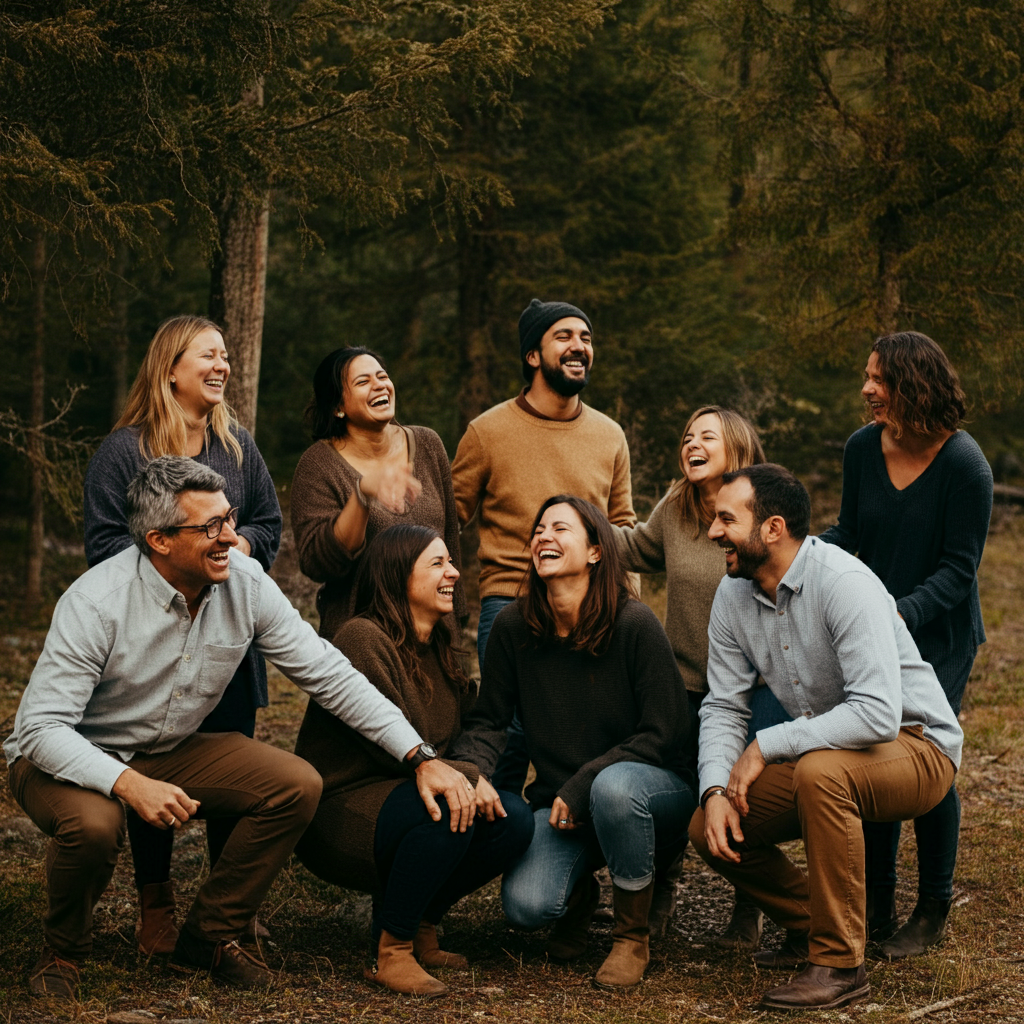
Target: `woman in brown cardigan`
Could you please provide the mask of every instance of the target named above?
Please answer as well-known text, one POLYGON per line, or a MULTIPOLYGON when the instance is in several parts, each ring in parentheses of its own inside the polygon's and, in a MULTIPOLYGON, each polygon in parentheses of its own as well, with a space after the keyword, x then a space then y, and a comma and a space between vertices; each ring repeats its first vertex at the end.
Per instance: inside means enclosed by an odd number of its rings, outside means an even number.
MULTIPOLYGON (((456 901, 499 875, 528 848, 533 832, 533 817, 527 805, 514 794, 496 792, 470 762, 445 761, 466 776, 466 786, 475 790, 477 817, 464 831, 456 831, 445 809, 433 820, 419 796, 410 763, 403 766, 318 705, 310 701, 295 749, 321 773, 325 784, 318 812, 295 852, 317 876, 342 887, 374 892, 373 934, 377 942, 377 963, 368 978, 404 994, 439 996, 448 990, 422 967, 466 966, 465 958, 439 949, 435 925, 456 901)), ((398 524, 377 535, 367 547, 355 584, 355 617, 344 623, 333 640, 359 670, 398 706, 425 739, 424 754, 442 757, 460 731, 462 719, 473 703, 473 691, 460 666, 445 617, 451 613, 458 571, 437 531, 413 524, 398 524)))
MULTIPOLYGON (((405 427, 395 422, 396 400, 394 385, 379 355, 361 346, 335 349, 321 361, 314 375, 314 395, 306 412, 314 442, 300 458, 292 482, 291 518, 302 573, 324 584, 317 596, 321 636, 331 640, 351 613, 351 597, 356 572, 367 543, 384 529, 401 521, 422 524, 437 531, 458 563, 458 526, 449 461, 439 436, 431 429, 419 426, 405 427)), ((466 612, 460 586, 456 590, 454 607, 459 616, 466 612)))

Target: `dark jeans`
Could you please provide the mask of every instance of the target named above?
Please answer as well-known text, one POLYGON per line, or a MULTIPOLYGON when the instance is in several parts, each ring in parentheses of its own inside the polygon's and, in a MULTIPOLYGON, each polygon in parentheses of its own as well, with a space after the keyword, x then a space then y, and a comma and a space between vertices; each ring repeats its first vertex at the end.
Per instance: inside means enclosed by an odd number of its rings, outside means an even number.
POLYGON ((491 822, 478 816, 465 832, 451 832, 448 806, 442 797, 437 800, 443 814, 439 822, 432 821, 419 795, 413 779, 397 785, 382 806, 377 819, 373 853, 383 893, 374 900, 374 939, 382 928, 401 941, 414 939, 422 919, 436 925, 453 904, 504 872, 508 866, 524 854, 533 837, 534 821, 529 806, 517 795, 503 791, 500 795, 508 816, 491 822))
MULTIPOLYGON (((507 730, 506 746, 499 758, 490 781, 495 788, 521 795, 525 786, 530 761, 520 717, 517 709, 507 730)), ((513 602, 514 598, 502 596, 490 596, 482 599, 478 631, 478 654, 482 679, 487 641, 495 618, 502 609, 513 602)))
MULTIPOLYGON (((931 810, 914 821, 918 858, 918 895, 941 901, 951 900, 953 893, 953 880, 957 858, 961 812, 960 800, 954 784, 944 798, 931 810)), ((867 882, 869 887, 883 888, 895 886, 897 879, 896 863, 902 823, 864 822, 867 882)), ((940 680, 951 709, 959 716, 963 696, 977 649, 957 669, 952 679, 940 680)))
MULTIPOLYGON (((169 878, 175 830, 162 830, 146 823, 131 808, 126 808, 127 827, 137 888, 141 891, 145 885, 166 882, 169 878)), ((256 720, 253 677, 248 656, 233 677, 219 703, 199 727, 198 733, 240 733, 251 739, 254 735, 256 720)), ((239 819, 235 816, 207 820, 206 829, 211 869, 217 861, 239 819)))

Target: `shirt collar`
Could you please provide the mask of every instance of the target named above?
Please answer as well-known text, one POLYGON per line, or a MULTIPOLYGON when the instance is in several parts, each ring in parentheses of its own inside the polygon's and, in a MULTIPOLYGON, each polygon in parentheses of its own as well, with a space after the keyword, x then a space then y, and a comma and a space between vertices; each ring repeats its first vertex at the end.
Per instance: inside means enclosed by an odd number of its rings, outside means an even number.
MULTIPOLYGON (((185 598, 156 570, 148 556, 139 551, 138 556, 138 574, 143 583, 164 611, 169 611, 176 601, 186 606, 185 598)), ((217 589, 217 584, 212 584, 207 587, 199 608, 205 607, 217 589)))
POLYGON ((803 586, 808 566, 809 557, 808 553, 815 540, 813 536, 806 536, 789 568, 779 584, 780 587, 785 587, 793 593, 799 593, 803 586))

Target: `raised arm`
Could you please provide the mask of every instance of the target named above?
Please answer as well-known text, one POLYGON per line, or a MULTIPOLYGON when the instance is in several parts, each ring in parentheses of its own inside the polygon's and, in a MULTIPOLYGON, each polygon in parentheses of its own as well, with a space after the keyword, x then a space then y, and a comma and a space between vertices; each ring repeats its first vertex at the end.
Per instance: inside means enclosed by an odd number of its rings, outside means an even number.
POLYGON ((664 516, 674 514, 679 515, 678 510, 670 506, 667 494, 657 505, 646 522, 639 522, 632 528, 613 525, 617 551, 624 566, 628 571, 647 573, 661 572, 665 570, 664 531, 664 516))

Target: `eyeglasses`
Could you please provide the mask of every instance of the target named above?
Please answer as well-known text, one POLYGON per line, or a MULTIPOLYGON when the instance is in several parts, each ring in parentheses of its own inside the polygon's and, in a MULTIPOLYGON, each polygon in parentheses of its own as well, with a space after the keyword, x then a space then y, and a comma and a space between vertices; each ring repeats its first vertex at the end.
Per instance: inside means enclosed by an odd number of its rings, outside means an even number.
POLYGON ((225 524, 229 525, 233 530, 237 522, 238 507, 229 510, 224 516, 211 518, 205 524, 173 526, 162 528, 159 532, 166 534, 170 534, 185 530, 204 531, 209 539, 214 540, 219 537, 225 524))

